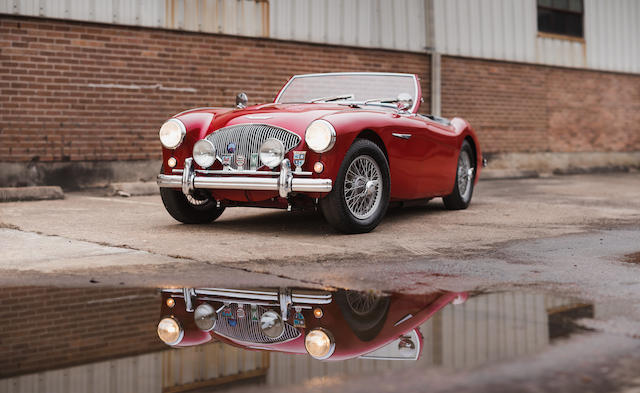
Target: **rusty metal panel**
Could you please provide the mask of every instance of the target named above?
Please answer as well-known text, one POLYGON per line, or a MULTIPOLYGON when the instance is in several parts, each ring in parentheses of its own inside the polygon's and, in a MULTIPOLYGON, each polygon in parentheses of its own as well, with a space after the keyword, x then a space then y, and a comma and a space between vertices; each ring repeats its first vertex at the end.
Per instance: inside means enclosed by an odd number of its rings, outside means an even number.
POLYGON ((264 37, 268 36, 268 25, 269 3, 265 0, 165 0, 164 23, 161 27, 184 30, 245 36, 264 37))
POLYGON ((2 13, 104 23, 174 29, 246 36, 256 36, 267 37, 269 33, 269 2, 265 0, 91 0, 0 0, 0 9, 2 13))

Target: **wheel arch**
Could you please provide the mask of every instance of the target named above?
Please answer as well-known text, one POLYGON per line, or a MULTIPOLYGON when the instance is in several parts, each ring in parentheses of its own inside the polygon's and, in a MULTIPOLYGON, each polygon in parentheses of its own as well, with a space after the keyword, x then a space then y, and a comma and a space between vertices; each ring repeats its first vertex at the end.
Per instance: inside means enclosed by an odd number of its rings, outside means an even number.
POLYGON ((478 162, 478 156, 476 144, 473 138, 469 135, 468 135, 464 138, 463 142, 466 141, 470 144, 473 154, 473 161, 477 170, 478 162))
POLYGON ((365 129, 359 133, 356 137, 354 141, 360 139, 366 139, 374 143, 381 149, 384 154, 388 164, 389 162, 389 156, 385 145, 381 137, 374 131, 370 129, 365 129))

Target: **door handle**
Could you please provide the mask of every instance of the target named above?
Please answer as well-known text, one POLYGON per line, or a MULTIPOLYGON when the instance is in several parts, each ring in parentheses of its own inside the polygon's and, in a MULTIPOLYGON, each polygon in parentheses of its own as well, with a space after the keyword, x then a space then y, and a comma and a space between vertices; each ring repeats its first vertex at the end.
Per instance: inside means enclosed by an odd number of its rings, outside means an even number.
POLYGON ((396 133, 392 133, 392 136, 399 138, 408 140, 409 139, 411 138, 412 134, 396 133))

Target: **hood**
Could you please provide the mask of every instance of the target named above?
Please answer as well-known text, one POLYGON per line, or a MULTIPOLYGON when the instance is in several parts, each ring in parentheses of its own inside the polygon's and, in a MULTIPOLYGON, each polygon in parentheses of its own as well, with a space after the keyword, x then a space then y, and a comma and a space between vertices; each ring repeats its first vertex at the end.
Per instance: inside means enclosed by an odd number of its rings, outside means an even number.
POLYGON ((209 108, 196 109, 181 113, 173 117, 180 119, 185 125, 188 131, 197 129, 201 130, 200 139, 220 128, 234 125, 251 123, 258 124, 266 124, 283 128, 296 133, 302 137, 308 125, 315 120, 334 113, 353 110, 347 106, 332 104, 303 104, 263 104, 240 109, 221 111, 209 108))

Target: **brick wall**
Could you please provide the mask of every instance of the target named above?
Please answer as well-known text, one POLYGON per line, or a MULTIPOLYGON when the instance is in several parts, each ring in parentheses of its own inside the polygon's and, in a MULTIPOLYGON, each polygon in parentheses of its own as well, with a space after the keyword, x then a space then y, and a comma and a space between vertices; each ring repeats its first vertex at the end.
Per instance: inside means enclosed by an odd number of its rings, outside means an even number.
POLYGON ((4 16, 0 16, 0 161, 15 161, 147 160, 160 158, 160 146, 156 135, 160 125, 170 115, 191 107, 206 106, 232 106, 237 92, 246 91, 252 104, 272 101, 281 86, 292 74, 301 73, 341 71, 382 71, 415 73, 420 74, 425 95, 424 112, 429 110, 429 58, 425 55, 403 52, 296 43, 205 34, 4 16), (90 87, 97 84, 104 85, 145 86, 141 89, 90 87))
POLYGON ((478 133, 485 153, 515 152, 545 152, 640 151, 640 75, 634 75, 582 70, 444 56, 442 60, 442 111, 444 116, 460 116, 469 120, 478 133))
MULTIPOLYGON (((430 71, 429 56, 414 53, 299 43, 270 40, 0 15, 0 161, 21 163, 35 162, 159 160, 158 128, 168 116, 191 107, 206 106, 232 106, 236 92, 247 91, 251 103, 271 101, 285 80, 294 73, 342 71, 400 71, 420 74, 425 98, 421 112, 429 113, 430 71)), ((442 60, 442 111, 445 116, 461 116, 469 120, 478 131, 484 150, 489 153, 516 152, 640 151, 640 75, 633 75, 444 56, 442 60)))
POLYGON ((547 93, 547 121, 550 147, 552 151, 569 152, 592 151, 640 151, 640 75, 634 75, 563 69, 564 68, 548 68, 546 85, 547 93))
POLYGON ((113 358, 166 349, 157 337, 156 330, 161 304, 160 295, 153 289, 35 288, 0 288, 0 319, 2 323, 2 333, 0 337, 0 378, 64 367, 113 358))

